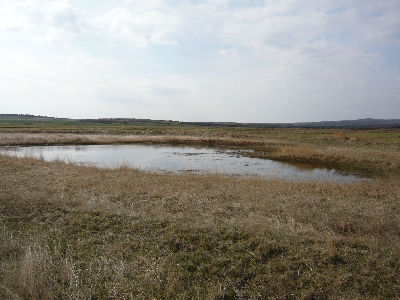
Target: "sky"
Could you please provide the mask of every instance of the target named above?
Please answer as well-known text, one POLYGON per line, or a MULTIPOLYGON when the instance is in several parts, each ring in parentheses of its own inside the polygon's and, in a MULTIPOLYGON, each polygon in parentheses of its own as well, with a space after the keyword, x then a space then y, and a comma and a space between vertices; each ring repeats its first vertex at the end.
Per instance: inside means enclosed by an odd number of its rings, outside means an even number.
POLYGON ((46 1, 42 0, 8 1, 0 0, 0 113, 30 114, 70 118, 138 118, 182 121, 279 123, 376 118, 386 119, 400 118, 400 0, 144 0, 76 0, 46 1))

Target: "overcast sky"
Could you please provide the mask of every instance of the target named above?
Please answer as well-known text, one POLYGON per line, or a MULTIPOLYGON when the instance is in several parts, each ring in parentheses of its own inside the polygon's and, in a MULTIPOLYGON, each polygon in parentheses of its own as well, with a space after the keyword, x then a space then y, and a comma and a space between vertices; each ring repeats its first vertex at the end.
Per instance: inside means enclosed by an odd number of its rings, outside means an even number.
POLYGON ((185 121, 283 122, 292 122, 373 118, 400 118, 400 0, 175 0, 122 0, 0 1, 0 113, 19 113, 74 118, 90 118, 117 117, 163 119, 185 121))

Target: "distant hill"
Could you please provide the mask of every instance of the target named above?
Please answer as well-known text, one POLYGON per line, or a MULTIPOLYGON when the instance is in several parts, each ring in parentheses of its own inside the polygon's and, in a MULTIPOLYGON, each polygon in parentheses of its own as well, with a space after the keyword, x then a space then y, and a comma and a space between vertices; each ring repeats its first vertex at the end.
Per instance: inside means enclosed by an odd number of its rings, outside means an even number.
POLYGON ((89 119, 75 119, 59 118, 43 116, 38 116, 26 114, 0 114, 0 123, 10 122, 15 123, 22 122, 70 122, 106 124, 122 124, 150 126, 183 126, 188 125, 192 126, 213 127, 247 127, 270 128, 316 128, 339 129, 367 129, 390 128, 400 128, 400 119, 376 119, 370 118, 354 120, 329 121, 313 122, 283 123, 247 123, 225 122, 185 122, 169 120, 155 120, 147 119, 125 118, 111 118, 89 119))
POLYGON ((389 128, 400 128, 400 119, 379 119, 365 118, 367 119, 352 120, 332 121, 310 122, 288 123, 244 123, 222 122, 181 122, 181 123, 194 125, 201 126, 211 126, 234 127, 250 127, 273 128, 314 128, 347 129, 366 129, 389 128))
POLYGON ((52 117, 31 115, 32 114, 0 114, 0 121, 22 121, 26 120, 35 121, 42 121, 55 120, 59 118, 52 117))
POLYGON ((307 127, 316 128, 344 128, 342 129, 349 128, 355 129, 360 128, 360 129, 379 128, 393 128, 400 127, 400 119, 382 119, 364 118, 366 119, 351 120, 333 121, 311 122, 295 123, 291 125, 298 127, 309 128, 307 127))

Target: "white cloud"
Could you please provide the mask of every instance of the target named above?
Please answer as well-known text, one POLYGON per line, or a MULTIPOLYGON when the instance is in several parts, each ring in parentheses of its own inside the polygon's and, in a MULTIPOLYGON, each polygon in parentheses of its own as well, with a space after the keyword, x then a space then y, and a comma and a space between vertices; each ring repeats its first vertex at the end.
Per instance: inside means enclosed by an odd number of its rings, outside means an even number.
POLYGON ((61 28, 63 27, 68 29, 77 30, 78 16, 78 10, 65 2, 51 1, 28 0, 23 2, 14 2, 3 4, 3 9, 5 10, 8 17, 2 23, 7 26, 16 27, 27 30, 38 30, 42 29, 41 26, 52 26, 61 28))
POLYGON ((0 15, 0 36, 1 34, 1 28, 7 32, 14 32, 22 36, 37 44, 53 43, 73 37, 75 37, 84 32, 87 32, 87 26, 81 15, 85 14, 77 8, 72 6, 66 1, 51 1, 27 0, 19 2, 4 2, 0 4, 0 10, 4 11, 0 15))
POLYGON ((172 11, 164 12, 156 10, 148 10, 138 9, 132 11, 125 7, 117 7, 94 19, 93 24, 103 29, 111 35, 120 38, 127 39, 137 46, 141 47, 148 46, 149 41, 160 44, 169 45, 177 45, 178 43, 174 38, 180 25, 180 19, 178 14, 172 11))
POLYGON ((360 117, 356 106, 372 106, 362 113, 379 111, 372 101, 387 101, 385 114, 399 98, 400 92, 398 82, 399 68, 398 52, 400 37, 400 5, 399 1, 291 0, 199 0, 195 1, 173 0, 119 0, 115 2, 93 1, 90 5, 75 1, 24 0, 0 2, 0 35, 3 47, 0 56, 0 98, 18 99, 14 107, 41 107, 45 109, 58 107, 60 101, 64 101, 64 111, 68 111, 68 98, 81 104, 81 110, 69 109, 73 117, 105 117, 127 115, 134 110, 133 117, 162 118, 185 120, 277 122, 319 120, 323 111, 330 112, 329 118, 343 118, 346 114, 360 117), (36 106, 27 104, 34 101, 36 106))
POLYGON ((52 33, 47 33, 46 35, 42 36, 35 36, 32 38, 32 42, 37 44, 54 43, 60 41, 61 39, 59 36, 51 34, 52 33))

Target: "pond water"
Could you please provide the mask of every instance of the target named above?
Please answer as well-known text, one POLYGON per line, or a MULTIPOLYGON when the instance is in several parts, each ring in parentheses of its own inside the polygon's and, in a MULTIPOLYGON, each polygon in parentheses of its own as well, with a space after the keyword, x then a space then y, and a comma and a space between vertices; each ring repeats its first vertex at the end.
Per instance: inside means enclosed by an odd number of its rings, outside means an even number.
POLYGON ((168 173, 191 172, 199 174, 210 173, 216 173, 241 176, 259 176, 270 179, 310 181, 351 182, 364 179, 352 175, 339 172, 333 169, 314 168, 304 165, 295 165, 262 159, 246 157, 245 151, 227 150, 220 150, 213 148, 179 147, 169 146, 129 145, 89 145, 87 146, 46 146, 24 147, 8 147, 0 148, 0 153, 20 157, 26 156, 37 158, 42 158, 46 161, 58 160, 75 163, 81 165, 93 165, 106 168, 115 168, 121 166, 126 166, 143 170, 168 173))

